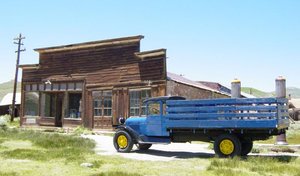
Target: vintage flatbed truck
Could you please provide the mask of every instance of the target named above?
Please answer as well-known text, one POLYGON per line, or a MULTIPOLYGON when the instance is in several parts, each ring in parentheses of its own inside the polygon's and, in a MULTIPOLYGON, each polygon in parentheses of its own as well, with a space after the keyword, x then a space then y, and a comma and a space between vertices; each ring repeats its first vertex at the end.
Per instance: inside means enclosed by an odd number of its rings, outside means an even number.
POLYGON ((289 128, 288 100, 283 98, 242 98, 220 99, 192 100, 186 100, 183 97, 174 96, 170 97, 159 97, 151 98, 145 101, 146 117, 132 117, 125 120, 121 118, 123 124, 118 126, 113 140, 114 146, 118 152, 130 152, 134 144, 141 150, 146 150, 150 148, 152 144, 163 143, 201 141, 214 143, 214 152, 220 157, 245 156, 250 152, 253 146, 253 141, 258 140, 264 140, 269 138, 270 136, 283 134, 289 128))

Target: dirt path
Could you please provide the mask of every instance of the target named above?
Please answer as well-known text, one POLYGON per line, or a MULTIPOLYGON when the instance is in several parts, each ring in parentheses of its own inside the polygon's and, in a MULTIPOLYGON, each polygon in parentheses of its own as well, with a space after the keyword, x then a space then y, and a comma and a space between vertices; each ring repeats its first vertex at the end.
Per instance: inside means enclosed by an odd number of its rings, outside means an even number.
POLYGON ((212 150, 208 150, 208 144, 201 144, 179 143, 173 143, 168 145, 156 144, 152 146, 149 150, 145 151, 140 151, 136 149, 135 145, 131 153, 120 153, 116 151, 113 145, 113 138, 109 136, 101 135, 84 135, 83 137, 95 140, 96 142, 96 147, 95 149, 97 154, 104 155, 118 155, 127 158, 139 160, 162 161, 168 161, 176 159, 184 158, 207 157, 214 157, 214 153, 212 150))
MULTIPOLYGON (((172 143, 167 145, 157 144, 153 145, 149 150, 145 151, 138 151, 134 145, 132 152, 128 153, 118 153, 115 149, 113 145, 113 139, 111 136, 99 135, 84 135, 81 137, 92 139, 96 142, 96 146, 95 150, 97 154, 104 155, 118 155, 127 158, 139 160, 160 161, 170 161, 175 159, 194 158, 210 158, 215 156, 213 150, 208 149, 209 144, 179 143, 172 143)), ((249 154, 255 156, 291 156, 300 157, 300 153, 276 153, 273 152, 269 153, 249 154)))

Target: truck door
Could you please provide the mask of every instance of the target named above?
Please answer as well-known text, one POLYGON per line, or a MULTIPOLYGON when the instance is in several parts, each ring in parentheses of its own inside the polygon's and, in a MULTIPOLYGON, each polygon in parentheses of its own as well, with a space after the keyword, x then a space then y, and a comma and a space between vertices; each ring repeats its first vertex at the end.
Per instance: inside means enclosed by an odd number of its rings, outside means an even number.
POLYGON ((146 131, 148 136, 161 136, 162 132, 162 105, 160 101, 154 101, 152 102, 148 102, 147 107, 147 114, 146 127, 146 131))

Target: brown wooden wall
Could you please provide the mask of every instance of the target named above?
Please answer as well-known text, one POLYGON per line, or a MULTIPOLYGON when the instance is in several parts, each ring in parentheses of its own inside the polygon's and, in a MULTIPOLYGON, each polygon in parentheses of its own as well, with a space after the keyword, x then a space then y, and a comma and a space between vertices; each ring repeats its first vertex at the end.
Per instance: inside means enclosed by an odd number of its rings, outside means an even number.
MULTIPOLYGON (((112 105, 113 125, 117 124, 118 117, 123 117, 127 118, 129 115, 129 89, 134 88, 143 88, 149 86, 151 87, 152 96, 164 96, 166 92, 166 60, 165 54, 143 59, 135 54, 140 51, 140 44, 137 42, 124 45, 103 46, 99 46, 91 48, 50 52, 40 52, 39 68, 24 68, 22 81, 23 85, 30 83, 43 83, 48 80, 52 82, 79 81, 83 81, 84 85, 82 93, 83 106, 84 108, 81 121, 75 120, 68 120, 63 119, 63 126, 74 126, 82 124, 86 127, 93 128, 97 122, 93 116, 93 101, 92 92, 96 90, 112 90, 112 105)), ((37 122, 40 125, 45 125, 50 126, 55 125, 54 119, 38 117, 37 122)))
POLYGON ((52 79, 62 80, 63 79, 82 79, 86 78, 87 83, 97 83, 116 82, 121 81, 121 75, 127 72, 126 67, 132 67, 132 63, 136 63, 139 61, 134 57, 134 52, 139 52, 139 46, 137 43, 136 45, 132 45, 120 47, 98 48, 81 49, 74 51, 65 51, 45 53, 40 53, 40 66, 38 70, 25 70, 25 74, 23 76, 23 81, 27 82, 31 80, 52 79))

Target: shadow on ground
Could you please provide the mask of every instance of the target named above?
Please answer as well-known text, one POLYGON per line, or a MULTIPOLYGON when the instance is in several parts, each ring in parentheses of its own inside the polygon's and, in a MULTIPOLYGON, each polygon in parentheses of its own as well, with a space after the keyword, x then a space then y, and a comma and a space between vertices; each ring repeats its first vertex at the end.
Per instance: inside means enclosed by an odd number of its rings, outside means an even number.
POLYGON ((142 154, 145 154, 154 156, 165 157, 177 158, 181 159, 198 158, 211 158, 215 157, 215 154, 202 152, 191 152, 173 151, 164 151, 152 149, 150 149, 145 151, 137 150, 131 152, 142 154))

